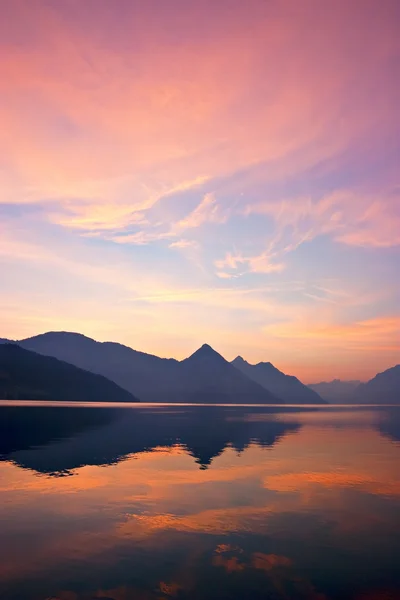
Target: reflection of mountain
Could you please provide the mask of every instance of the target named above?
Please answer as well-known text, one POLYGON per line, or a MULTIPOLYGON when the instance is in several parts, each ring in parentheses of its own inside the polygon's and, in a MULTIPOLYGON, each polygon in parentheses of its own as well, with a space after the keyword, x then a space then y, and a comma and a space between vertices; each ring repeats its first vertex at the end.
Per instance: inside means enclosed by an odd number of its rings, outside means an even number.
POLYGON ((64 404, 56 408, 32 405, 24 406, 6 405, 0 406, 0 455, 3 459, 15 452, 51 445, 57 442, 100 427, 104 427, 111 423, 117 413, 116 409, 105 408, 101 410, 87 407, 71 408, 64 404))
POLYGON ((61 475, 83 465, 108 465, 122 460, 128 455, 145 451, 161 446, 170 447, 179 444, 191 454, 202 468, 206 468, 227 447, 232 447, 239 452, 252 443, 264 446, 272 446, 287 433, 299 429, 299 424, 293 411, 293 421, 286 415, 285 423, 276 419, 276 412, 272 409, 234 407, 221 409, 217 407, 192 407, 176 410, 171 407, 125 409, 121 408, 35 407, 0 407, 0 453, 3 460, 9 460, 20 466, 43 473, 61 475))
POLYGON ((241 356, 237 356, 232 363, 237 369, 287 403, 302 404, 322 404, 326 402, 319 396, 317 392, 304 385, 300 380, 293 376, 287 375, 282 372, 269 362, 263 362, 253 365, 244 360, 241 356))
POLYGON ((377 429, 385 436, 393 441, 400 442, 400 407, 393 408, 387 408, 381 413, 381 417, 377 423, 377 429))

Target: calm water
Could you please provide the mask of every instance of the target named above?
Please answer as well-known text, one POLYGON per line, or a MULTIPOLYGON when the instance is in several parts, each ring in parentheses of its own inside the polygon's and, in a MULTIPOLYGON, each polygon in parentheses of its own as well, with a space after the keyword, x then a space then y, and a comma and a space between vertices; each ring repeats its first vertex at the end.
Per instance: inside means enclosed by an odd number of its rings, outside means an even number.
POLYGON ((400 596, 400 408, 300 408, 151 406, 130 407, 0 406, 0 598, 10 600, 84 600, 104 598, 116 600, 235 599, 390 600, 400 596))

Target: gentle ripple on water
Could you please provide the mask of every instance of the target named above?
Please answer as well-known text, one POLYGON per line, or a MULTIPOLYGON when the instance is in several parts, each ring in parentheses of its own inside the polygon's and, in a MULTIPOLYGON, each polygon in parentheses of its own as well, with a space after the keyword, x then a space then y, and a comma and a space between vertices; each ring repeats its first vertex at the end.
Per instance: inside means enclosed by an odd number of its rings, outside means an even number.
POLYGON ((246 599, 385 600, 400 598, 400 407, 307 407, 278 407, 124 406, 10 405, 0 405, 0 598, 7 600, 87 600, 105 598, 116 600, 241 600, 246 599))

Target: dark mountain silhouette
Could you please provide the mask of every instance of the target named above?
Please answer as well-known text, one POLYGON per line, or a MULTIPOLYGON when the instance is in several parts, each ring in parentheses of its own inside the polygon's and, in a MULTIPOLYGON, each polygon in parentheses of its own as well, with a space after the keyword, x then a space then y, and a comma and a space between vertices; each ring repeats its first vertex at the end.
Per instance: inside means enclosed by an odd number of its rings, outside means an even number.
POLYGON ((236 403, 281 403, 282 401, 261 386, 242 374, 219 354, 208 345, 205 344, 189 357, 181 362, 180 372, 184 392, 188 391, 187 400, 191 402, 236 403))
POLYGON ((261 362, 255 365, 250 364, 239 356, 230 363, 247 376, 280 398, 287 403, 316 404, 326 403, 315 391, 310 389, 299 381, 296 377, 287 375, 280 371, 269 362, 261 362))
POLYGON ((170 448, 177 445, 192 456, 201 469, 205 469, 211 465, 213 459, 230 447, 241 453, 251 443, 264 447, 272 446, 288 433, 297 431, 301 426, 297 410, 273 407, 239 407, 189 406, 179 412, 173 407, 144 407, 139 404, 134 408, 127 408, 45 407, 24 407, 6 406, 0 407, 0 459, 12 462, 22 467, 53 476, 70 475, 72 470, 87 465, 109 465, 118 463, 129 456, 161 447, 170 448), (283 410, 287 414, 284 422, 278 419, 283 410))
POLYGON ((101 343, 80 334, 65 332, 50 332, 17 342, 23 348, 63 360, 86 370, 103 375, 137 396, 143 401, 154 402, 199 402, 214 403, 219 402, 236 403, 240 402, 255 403, 276 403, 281 401, 270 393, 242 374, 209 346, 205 345, 186 360, 167 359, 136 351, 120 344, 108 342, 101 343))
POLYGON ((81 334, 66 332, 50 332, 20 341, 17 343, 27 349, 63 360, 88 371, 105 376, 130 392, 136 395, 143 401, 168 401, 169 392, 174 389, 178 374, 179 362, 174 359, 166 359, 134 350, 121 344, 110 342, 98 342, 81 334))
POLYGON ((48 357, 26 350, 15 344, 1 344, 0 349, 0 398, 21 400, 28 399, 78 401, 104 401, 137 402, 137 398, 111 381, 100 375, 95 375, 72 365, 52 357, 48 357))
POLYGON ((351 402, 356 388, 361 382, 357 380, 341 381, 343 380, 335 379, 329 382, 323 382, 312 384, 308 384, 308 387, 320 395, 325 401, 332 403, 344 403, 351 402))
POLYGON ((387 394, 386 402, 397 402, 398 387, 393 388, 392 383, 379 379, 379 385, 375 383, 360 385, 355 394, 356 382, 343 382, 338 380, 305 386, 297 378, 284 374, 269 363, 249 364, 238 356, 231 364, 206 344, 184 361, 154 356, 114 342, 98 342, 81 334, 66 332, 50 332, 19 341, 0 340, 1 344, 10 343, 40 354, 53 357, 90 372, 104 376, 143 401, 152 402, 242 403, 320 403, 324 401, 337 402, 380 402, 373 394, 382 392, 387 394))
POLYGON ((400 364, 399 364, 377 375, 366 383, 362 383, 354 390, 353 401, 357 403, 395 404, 400 404, 400 364))

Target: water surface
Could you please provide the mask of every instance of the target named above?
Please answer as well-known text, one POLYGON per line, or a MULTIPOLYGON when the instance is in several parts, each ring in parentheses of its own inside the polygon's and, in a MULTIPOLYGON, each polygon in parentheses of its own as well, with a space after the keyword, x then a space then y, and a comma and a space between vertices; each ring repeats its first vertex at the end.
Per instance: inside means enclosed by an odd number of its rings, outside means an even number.
POLYGON ((400 408, 375 407, 271 407, 134 406, 2 405, 0 412, 0 598, 10 600, 86 600, 97 598, 120 600, 189 600, 326 599, 385 600, 400 598, 400 408))

